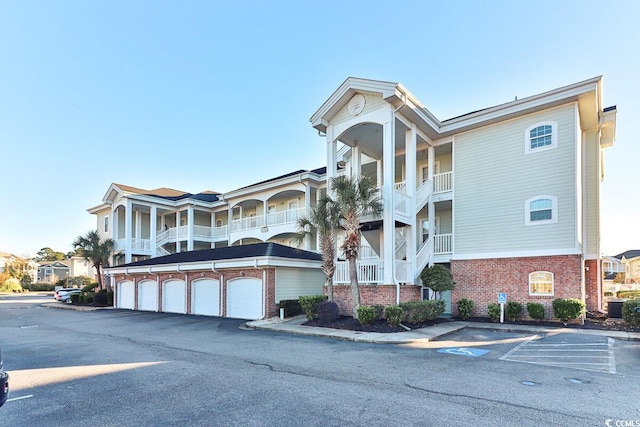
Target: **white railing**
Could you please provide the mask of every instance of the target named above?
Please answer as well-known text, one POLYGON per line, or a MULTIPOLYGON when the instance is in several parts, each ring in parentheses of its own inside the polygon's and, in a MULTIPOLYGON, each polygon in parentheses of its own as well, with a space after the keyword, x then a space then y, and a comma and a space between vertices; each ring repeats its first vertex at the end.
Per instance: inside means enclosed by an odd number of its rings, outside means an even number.
POLYGON ((254 217, 249 217, 233 220, 231 226, 231 231, 237 232, 238 231, 260 228, 264 226, 264 216, 252 216, 254 217))
MULTIPOLYGON (((370 260, 357 260, 356 263, 358 283, 361 284, 374 284, 383 283, 384 274, 383 262, 378 259, 374 259, 370 260)), ((336 264, 336 270, 334 274, 334 283, 341 284, 346 284, 350 283, 349 265, 349 261, 338 261, 336 264)))
POLYGON ((379 256, 370 245, 362 245, 359 252, 360 258, 364 259, 373 258, 379 258, 379 256))
POLYGON ((131 246, 132 250, 149 251, 151 251, 151 241, 148 239, 132 239, 131 244, 131 246))
POLYGON ((267 225, 270 226, 282 225, 289 224, 293 224, 297 223, 298 219, 306 215, 306 208, 298 208, 279 212, 271 213, 267 215, 267 225))
POLYGON ((211 238, 212 234, 212 228, 208 226, 194 225, 193 228, 193 237, 206 238, 211 238))
POLYGON ((417 188, 416 195, 416 199, 418 208, 422 207, 426 203, 428 199, 431 194, 431 188, 432 188, 430 180, 426 180, 417 188))
POLYGON ((446 172, 433 175, 434 181, 434 187, 433 191, 435 195, 435 193, 439 193, 452 191, 452 171, 446 172))
POLYGON ((183 226, 181 226, 177 227, 177 237, 181 240, 187 239, 188 235, 189 226, 185 225, 183 226))
POLYGON ((125 250, 126 248, 126 240, 124 239, 118 239, 114 241, 114 250, 118 251, 125 250))
POLYGON ((424 242, 419 246, 416 257, 416 263, 417 271, 420 271, 427 265, 432 254, 431 250, 430 239, 424 242))
POLYGON ((162 247, 160 246, 159 245, 156 249, 156 255, 159 256, 163 256, 170 255, 171 253, 162 247))
POLYGON ((224 237, 228 236, 228 229, 229 229, 228 225, 222 225, 224 226, 214 227, 212 230, 212 237, 224 237))
POLYGON ((407 215, 409 214, 410 197, 404 193, 396 190, 394 196, 394 207, 395 211, 407 215))
POLYGON ((407 283, 412 282, 409 280, 410 274, 410 263, 407 261, 399 260, 395 260, 395 280, 400 283, 407 283))
POLYGON ((452 253, 452 234, 438 234, 434 236, 434 254, 445 254, 452 253))
POLYGON ((394 189, 397 191, 404 192, 402 193, 406 192, 406 182, 403 181, 401 182, 394 183, 394 189))

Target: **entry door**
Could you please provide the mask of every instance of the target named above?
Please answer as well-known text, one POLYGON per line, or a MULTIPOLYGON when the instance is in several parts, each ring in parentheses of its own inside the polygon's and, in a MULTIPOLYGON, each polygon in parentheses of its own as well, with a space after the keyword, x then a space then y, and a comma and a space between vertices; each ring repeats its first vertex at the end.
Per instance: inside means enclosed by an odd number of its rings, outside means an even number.
POLYGON ((287 223, 293 222, 297 221, 297 212, 298 206, 297 201, 290 201, 289 203, 288 201, 287 219, 287 223))

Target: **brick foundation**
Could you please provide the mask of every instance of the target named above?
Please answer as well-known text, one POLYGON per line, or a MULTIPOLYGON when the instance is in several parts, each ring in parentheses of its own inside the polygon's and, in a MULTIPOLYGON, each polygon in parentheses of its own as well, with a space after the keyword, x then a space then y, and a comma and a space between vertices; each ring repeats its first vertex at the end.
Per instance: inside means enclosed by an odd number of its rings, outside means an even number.
MULTIPOLYGON (((377 304, 387 306, 396 304, 396 285, 359 285, 361 305, 375 305, 377 304)), ((353 309, 351 294, 351 289, 349 285, 334 285, 334 301, 338 305, 341 315, 349 316, 353 315, 352 309, 353 309)), ((400 302, 404 302, 408 301, 421 299, 421 287, 413 285, 400 285, 400 302)), ((326 286, 324 289, 326 295, 326 286)))
MULTIPOLYGON (((452 293, 452 315, 458 315, 456 303, 459 299, 466 298, 471 300, 475 303, 474 316, 488 316, 487 304, 497 302, 497 296, 499 292, 506 292, 508 301, 516 301, 522 303, 525 307, 526 316, 526 302, 536 302, 544 304, 547 318, 553 318, 552 301, 558 298, 575 298, 583 300, 582 279, 582 272, 583 268, 581 256, 575 255, 561 256, 468 260, 451 260, 451 266, 455 287, 452 293), (535 271, 548 271, 554 273, 554 296, 529 296, 528 277, 530 273, 535 271)), ((594 296, 588 300, 597 300, 594 296)))
POLYGON ((586 301, 587 310, 596 312, 602 310, 602 278, 601 280, 602 275, 598 267, 599 265, 599 260, 585 260, 585 279, 586 301))

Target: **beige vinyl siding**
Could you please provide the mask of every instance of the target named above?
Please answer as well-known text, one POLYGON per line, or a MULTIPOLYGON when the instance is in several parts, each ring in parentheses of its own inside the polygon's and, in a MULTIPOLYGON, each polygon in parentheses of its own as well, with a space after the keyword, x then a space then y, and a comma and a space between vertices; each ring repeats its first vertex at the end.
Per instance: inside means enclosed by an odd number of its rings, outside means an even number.
POLYGON ((111 209, 106 209, 96 214, 97 218, 97 230, 99 234, 102 239, 111 238, 112 232, 113 220, 111 216, 111 209), (108 231, 105 234, 104 227, 105 221, 105 217, 109 217, 108 231))
POLYGON ((585 154, 585 180, 584 184, 585 204, 586 209, 583 213, 584 217, 585 237, 583 244, 584 253, 591 254, 598 254, 599 219, 598 215, 600 180, 600 150, 597 132, 593 131, 586 133, 584 144, 585 154))
POLYGON ((464 254, 534 250, 573 249, 576 245, 576 190, 575 186, 576 168, 576 146, 575 103, 563 106, 455 136, 454 151, 454 208, 455 254, 464 254), (557 223, 552 224, 525 226, 525 200, 542 195, 557 196, 559 214, 557 223), (530 126, 542 121, 557 121, 558 141, 557 148, 525 155, 525 130, 530 126))
POLYGON ((282 300, 297 299, 301 296, 318 295, 322 295, 323 291, 323 287, 326 277, 323 272, 319 269, 287 268, 276 268, 276 283, 275 302, 282 300))
MULTIPOLYGON (((385 102, 380 95, 375 96, 373 95, 367 95, 363 94, 366 100, 365 107, 359 115, 364 115, 372 111, 379 109, 385 102)), ((331 120, 331 124, 338 124, 344 122, 348 120, 353 119, 353 116, 349 113, 348 108, 348 102, 331 120)))

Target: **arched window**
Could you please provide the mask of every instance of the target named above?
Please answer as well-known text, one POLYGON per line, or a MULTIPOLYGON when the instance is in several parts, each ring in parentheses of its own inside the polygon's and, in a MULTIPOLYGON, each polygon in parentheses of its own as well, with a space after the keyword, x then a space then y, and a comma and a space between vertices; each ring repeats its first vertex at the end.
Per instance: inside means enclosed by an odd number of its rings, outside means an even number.
POLYGON ((554 275, 552 272, 544 271, 536 271, 529 274, 529 295, 548 295, 550 296, 554 294, 554 275))
POLYGON ((554 196, 537 196, 527 200, 525 203, 525 225, 533 225, 555 223, 557 222, 557 198, 554 196))
POLYGON ((547 121, 549 122, 543 122, 537 123, 527 128, 525 132, 525 154, 542 151, 549 149, 556 148, 557 146, 557 122, 547 121))

